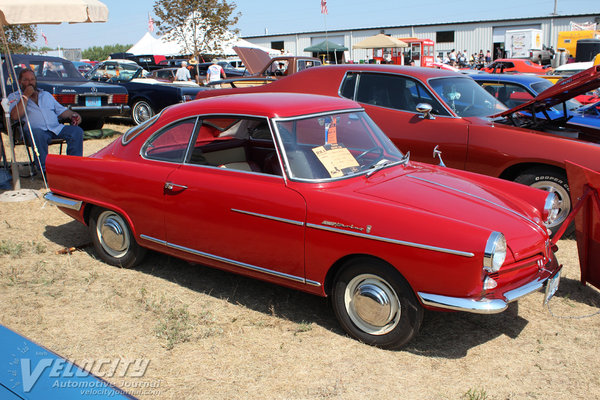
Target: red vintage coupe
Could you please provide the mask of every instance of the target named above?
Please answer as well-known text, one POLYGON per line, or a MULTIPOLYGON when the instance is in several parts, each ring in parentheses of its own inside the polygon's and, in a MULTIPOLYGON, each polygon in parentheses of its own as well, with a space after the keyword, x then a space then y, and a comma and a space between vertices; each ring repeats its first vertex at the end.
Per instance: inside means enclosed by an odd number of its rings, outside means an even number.
POLYGON ((72 217, 88 226, 97 254, 107 263, 128 267, 140 263, 146 248, 322 296, 331 296, 335 314, 346 331, 358 340, 386 348, 398 348, 410 340, 420 328, 424 308, 458 310, 477 313, 498 313, 507 308, 508 303, 546 286, 548 299, 557 288, 560 269, 544 222, 553 220, 558 210, 555 194, 491 177, 410 161, 409 154, 402 154, 354 101, 323 96, 284 93, 223 96, 171 106, 90 157, 49 155, 46 163, 50 191, 44 197, 72 217))
POLYGON ((497 59, 481 70, 490 73, 523 73, 543 75, 547 73, 549 69, 528 59, 497 59))
MULTIPOLYGON (((375 122, 401 150, 411 152, 412 159, 424 162, 435 162, 432 156, 435 145, 443 152, 443 161, 450 167, 476 172, 517 182, 555 192, 559 198, 561 210, 558 217, 549 227, 556 232, 572 208, 565 168, 565 159, 596 171, 600 171, 600 136, 597 129, 581 127, 577 130, 569 129, 556 125, 539 128, 531 120, 514 118, 507 108, 469 77, 458 73, 431 68, 405 67, 390 65, 371 65, 349 64, 311 68, 267 85, 247 88, 213 90, 198 93, 197 99, 236 93, 292 92, 317 94, 352 99, 360 103, 375 122), (488 117, 506 111, 505 118, 493 120, 488 117)), ((590 70, 588 75, 564 89, 567 98, 600 83, 600 65, 597 70, 590 70)), ((566 100, 553 95, 550 107, 566 100)), ((547 99, 534 106, 538 109, 548 103, 547 99)))

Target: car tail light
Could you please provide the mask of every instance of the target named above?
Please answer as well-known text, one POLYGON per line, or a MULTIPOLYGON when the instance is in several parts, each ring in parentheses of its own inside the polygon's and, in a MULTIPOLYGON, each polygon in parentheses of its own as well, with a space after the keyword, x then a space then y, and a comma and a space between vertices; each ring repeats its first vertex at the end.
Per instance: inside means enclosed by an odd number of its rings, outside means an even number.
POLYGON ((75 94, 53 94, 54 98, 61 104, 76 104, 76 99, 77 95, 75 94))
POLYGON ((128 95, 126 94, 112 94, 109 99, 109 103, 116 104, 127 104, 128 100, 128 95))

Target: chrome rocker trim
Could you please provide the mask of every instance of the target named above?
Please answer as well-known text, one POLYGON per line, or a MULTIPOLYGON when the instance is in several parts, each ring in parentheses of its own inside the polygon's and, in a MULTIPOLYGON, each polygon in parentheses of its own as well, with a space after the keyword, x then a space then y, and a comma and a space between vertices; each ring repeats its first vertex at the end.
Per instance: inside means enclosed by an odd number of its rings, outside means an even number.
POLYGON ((51 192, 44 194, 44 199, 53 205, 60 207, 71 209, 78 211, 80 210, 82 205, 82 201, 75 200, 65 197, 57 195, 51 192))
POLYGON ((502 312, 507 308, 509 303, 515 301, 524 296, 534 292, 542 288, 545 284, 554 274, 544 278, 539 278, 522 286, 504 293, 504 300, 500 299, 486 299, 476 300, 467 298, 453 297, 427 293, 418 292, 418 295, 423 304, 433 307, 458 311, 462 311, 481 314, 493 314, 502 312))
POLYGON ((245 263, 214 255, 171 243, 142 234, 139 236, 143 239, 151 241, 170 248, 186 252, 195 255, 221 262, 246 269, 270 275, 313 286, 320 287, 322 283, 296 276, 245 263))

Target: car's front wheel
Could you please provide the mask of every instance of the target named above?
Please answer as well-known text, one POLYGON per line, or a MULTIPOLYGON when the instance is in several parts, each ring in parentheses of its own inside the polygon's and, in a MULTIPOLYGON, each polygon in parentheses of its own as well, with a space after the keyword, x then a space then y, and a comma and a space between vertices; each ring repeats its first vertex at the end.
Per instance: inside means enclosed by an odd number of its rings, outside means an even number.
POLYGON ((416 335, 420 327, 423 316, 423 309, 418 302, 409 284, 396 269, 379 260, 366 257, 361 257, 352 260, 342 267, 335 279, 332 290, 332 305, 337 318, 342 326, 349 335, 367 344, 389 349, 394 349, 402 347, 416 335))
MULTIPOLYGON (((525 171, 515 179, 516 182, 540 189, 555 193, 558 197, 560 209, 555 221, 547 226, 553 233, 556 233, 569 214, 572 207, 570 196, 570 192, 566 174, 565 172, 548 168, 535 167, 525 171)), ((565 235, 571 234, 574 230, 574 223, 565 230, 565 235)))
POLYGON ((144 122, 154 116, 155 112, 151 105, 147 101, 143 100, 138 100, 133 104, 132 111, 132 117, 135 123, 138 125, 144 122))
POLYGON ((138 245, 125 219, 119 214, 111 210, 96 207, 91 211, 89 223, 89 228, 95 250, 101 259, 109 264, 128 268, 136 265, 143 259, 146 249, 138 245))

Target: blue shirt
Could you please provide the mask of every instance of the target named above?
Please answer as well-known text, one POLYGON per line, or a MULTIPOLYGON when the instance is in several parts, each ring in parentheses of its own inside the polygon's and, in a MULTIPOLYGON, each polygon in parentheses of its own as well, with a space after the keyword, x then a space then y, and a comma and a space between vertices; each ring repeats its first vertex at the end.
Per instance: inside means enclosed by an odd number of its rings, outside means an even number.
MULTIPOLYGON (((50 93, 38 88, 38 103, 30 99, 27 102, 26 112, 32 129, 40 129, 50 131, 57 135, 60 133, 64 126, 63 124, 59 123, 58 118, 67 108, 57 102, 55 98, 50 93)), ((10 111, 15 107, 21 98, 19 92, 16 91, 8 95, 10 111)))

